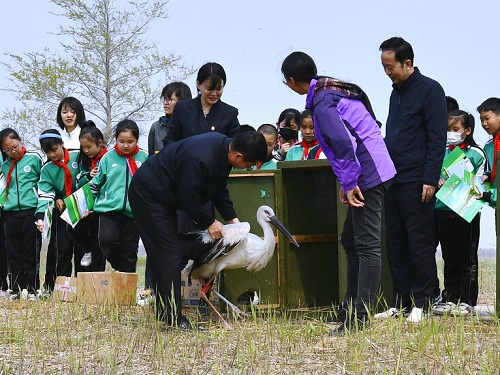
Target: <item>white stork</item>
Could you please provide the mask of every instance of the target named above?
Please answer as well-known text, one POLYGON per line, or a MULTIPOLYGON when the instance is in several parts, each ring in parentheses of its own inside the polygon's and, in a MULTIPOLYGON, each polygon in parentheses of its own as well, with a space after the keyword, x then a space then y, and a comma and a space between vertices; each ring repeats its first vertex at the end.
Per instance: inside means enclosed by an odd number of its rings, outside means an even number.
MULTIPOLYGON (((182 272, 188 274, 193 278, 199 279, 204 285, 200 294, 229 329, 229 324, 225 321, 206 296, 206 294, 212 287, 213 280, 218 273, 225 269, 245 268, 250 271, 256 272, 264 268, 273 256, 276 243, 274 233, 271 224, 285 234, 294 245, 299 247, 298 243, 275 215, 273 209, 268 206, 260 206, 257 212, 257 222, 261 225, 264 235, 263 239, 254 234, 250 233, 250 225, 246 222, 224 225, 225 236, 218 240, 213 240, 206 230, 199 232, 199 240, 206 244, 211 243, 215 244, 209 251, 201 255, 194 260, 189 262, 182 272)), ((237 311, 236 305, 228 304, 237 311)))

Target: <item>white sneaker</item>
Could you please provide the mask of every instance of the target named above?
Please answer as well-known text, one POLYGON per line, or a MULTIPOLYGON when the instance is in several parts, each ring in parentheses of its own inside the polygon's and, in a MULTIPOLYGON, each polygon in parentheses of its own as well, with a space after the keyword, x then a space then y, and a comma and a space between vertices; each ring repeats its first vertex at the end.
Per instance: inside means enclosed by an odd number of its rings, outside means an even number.
POLYGON ((405 311, 404 309, 402 310, 398 309, 394 307, 392 307, 387 310, 386 311, 375 314, 373 317, 377 319, 385 319, 394 317, 396 318, 403 315, 405 311))
POLYGON ((30 293, 28 294, 26 299, 29 301, 37 301, 38 299, 37 295, 33 293, 30 293))
POLYGON ((451 302, 442 302, 437 304, 433 305, 432 310, 433 314, 438 315, 445 315, 453 312, 457 309, 457 305, 455 303, 451 302))
POLYGON ((92 262, 92 253, 90 252, 86 253, 85 253, 81 260, 80 265, 83 267, 85 267, 89 266, 92 262))
POLYGON ((425 316, 422 308, 413 307, 410 314, 407 319, 408 322, 413 323, 418 323, 425 319, 425 316))
POLYGON ((475 311, 474 307, 462 302, 458 305, 455 305, 455 309, 451 311, 453 315, 462 316, 470 315, 475 313, 475 311))

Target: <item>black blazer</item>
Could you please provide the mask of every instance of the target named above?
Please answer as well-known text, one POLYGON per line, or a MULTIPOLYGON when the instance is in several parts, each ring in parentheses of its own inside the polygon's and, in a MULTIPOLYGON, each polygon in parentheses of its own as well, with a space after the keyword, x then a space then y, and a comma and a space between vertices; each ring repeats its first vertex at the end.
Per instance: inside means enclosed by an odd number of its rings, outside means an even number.
POLYGON ((184 211, 204 229, 211 225, 215 219, 215 213, 212 205, 206 205, 211 201, 225 221, 230 220, 237 217, 227 189, 227 181, 231 168, 228 158, 229 145, 232 139, 216 132, 211 132, 185 139, 165 147, 158 153, 148 158, 136 172, 133 178, 133 183, 141 186, 139 190, 148 192, 150 196, 161 205, 168 207, 173 211, 178 210, 184 211))
POLYGON ((165 146, 185 138, 195 135, 211 132, 218 132, 232 138, 239 133, 239 129, 240 125, 237 117, 239 113, 237 109, 219 100, 216 104, 213 105, 207 117, 203 115, 200 96, 193 99, 185 101, 181 101, 176 104, 171 120, 171 125, 163 142, 165 146))

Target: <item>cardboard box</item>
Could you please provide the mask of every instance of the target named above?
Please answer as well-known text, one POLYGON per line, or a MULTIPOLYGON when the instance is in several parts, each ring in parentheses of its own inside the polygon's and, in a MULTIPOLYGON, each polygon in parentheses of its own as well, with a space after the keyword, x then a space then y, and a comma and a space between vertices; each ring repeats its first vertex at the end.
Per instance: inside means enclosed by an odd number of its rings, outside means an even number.
POLYGON ((53 296, 58 300, 68 302, 72 302, 76 301, 77 297, 77 277, 72 277, 58 276, 55 281, 54 291, 53 296))
POLYGON ((136 305, 136 296, 138 273, 108 272, 79 272, 77 278, 78 278, 77 299, 78 303, 100 304, 136 305))
MULTIPOLYGON (((182 306, 198 306, 200 301, 201 296, 200 293, 203 285, 196 279, 191 279, 191 285, 188 285, 188 279, 187 274, 181 273, 181 302, 182 306)), ((214 305, 218 305, 219 301, 217 296, 213 293, 210 293, 209 299, 214 305)), ((216 277, 214 283, 213 289, 218 290, 218 277, 216 277)))

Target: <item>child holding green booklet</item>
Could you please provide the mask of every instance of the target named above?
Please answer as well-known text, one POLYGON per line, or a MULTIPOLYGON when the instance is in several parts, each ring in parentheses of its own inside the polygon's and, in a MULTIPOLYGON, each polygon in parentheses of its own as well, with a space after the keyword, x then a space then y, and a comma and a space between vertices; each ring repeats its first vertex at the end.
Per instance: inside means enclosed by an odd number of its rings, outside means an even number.
MULTIPOLYGON (((433 306, 433 313, 440 315, 444 314, 465 315, 473 313, 478 297, 478 249, 480 229, 480 213, 476 215, 470 223, 446 206, 439 198, 436 202, 436 218, 439 231, 442 254, 444 262, 444 285, 445 289, 442 294, 442 300, 433 306)), ((462 110, 457 110, 450 113, 448 119, 447 148, 445 154, 445 158, 456 148, 460 148, 465 155, 464 170, 473 169, 468 171, 478 176, 483 175, 486 162, 486 156, 484 152, 476 143, 473 138, 474 126, 474 116, 462 110)), ((442 187, 449 176, 444 173, 438 184, 438 188, 442 187)))
POLYGON ((477 109, 480 115, 481 124, 483 128, 492 138, 485 144, 484 148, 487 158, 489 168, 485 174, 483 180, 490 182, 491 188, 489 192, 483 193, 483 198, 491 207, 495 208, 497 203, 496 173, 497 159, 497 153, 500 149, 500 98, 493 97, 485 100, 477 109))

